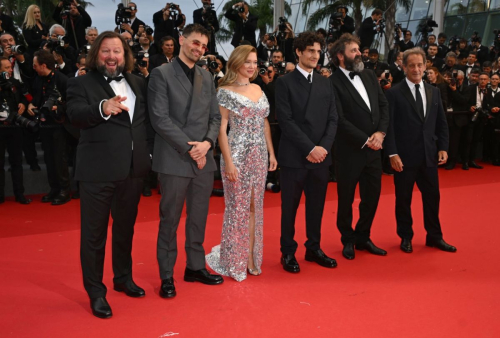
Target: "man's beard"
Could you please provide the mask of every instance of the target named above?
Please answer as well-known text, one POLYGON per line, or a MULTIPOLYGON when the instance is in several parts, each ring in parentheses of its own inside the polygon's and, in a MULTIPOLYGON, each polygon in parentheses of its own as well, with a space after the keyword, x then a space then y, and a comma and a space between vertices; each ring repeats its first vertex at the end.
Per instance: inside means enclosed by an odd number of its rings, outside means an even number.
POLYGON ((345 69, 350 71, 361 72, 364 68, 364 64, 361 56, 357 56, 352 59, 351 59, 346 56, 345 55, 344 61, 345 69))
POLYGON ((116 77, 120 75, 123 71, 125 67, 125 65, 123 64, 117 65, 116 70, 112 73, 109 72, 105 64, 98 64, 97 69, 100 73, 107 77, 116 77))

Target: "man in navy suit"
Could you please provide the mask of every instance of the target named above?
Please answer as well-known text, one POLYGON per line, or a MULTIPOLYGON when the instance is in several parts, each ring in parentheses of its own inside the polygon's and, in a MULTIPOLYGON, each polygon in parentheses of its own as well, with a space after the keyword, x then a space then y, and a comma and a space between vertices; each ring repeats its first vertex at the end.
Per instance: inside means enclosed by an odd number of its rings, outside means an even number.
POLYGON ((396 209, 397 231, 402 240, 400 247, 402 251, 409 253, 413 252, 411 241, 413 237, 411 207, 413 189, 415 182, 422 194, 424 217, 424 226, 427 232, 426 245, 450 252, 455 252, 457 248, 446 243, 443 239, 439 217, 439 207, 440 197, 438 177, 438 164, 446 164, 449 138, 445 114, 441 102, 440 93, 437 88, 424 83, 422 79, 425 70, 426 60, 425 54, 422 49, 417 47, 405 51, 403 57, 403 65, 407 78, 386 92, 389 103, 390 123, 385 142, 386 150, 389 155, 392 168, 396 171, 394 177, 396 200, 396 209))

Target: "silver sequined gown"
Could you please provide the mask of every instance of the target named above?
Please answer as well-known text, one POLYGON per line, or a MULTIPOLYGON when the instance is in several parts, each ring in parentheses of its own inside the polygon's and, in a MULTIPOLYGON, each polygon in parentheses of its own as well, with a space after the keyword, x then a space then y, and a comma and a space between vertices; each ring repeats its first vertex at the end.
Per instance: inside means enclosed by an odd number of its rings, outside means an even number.
POLYGON ((267 173, 268 155, 264 131, 265 117, 269 116, 269 103, 264 93, 256 103, 239 93, 220 88, 217 95, 220 106, 230 109, 229 118, 229 130, 228 141, 232 160, 238 171, 238 178, 236 182, 230 182, 225 175, 225 162, 221 157, 221 170, 224 188, 225 208, 221 239, 221 244, 213 248, 211 253, 206 256, 207 263, 213 270, 222 275, 229 276, 238 281, 243 281, 247 276, 247 266, 249 251, 249 220, 252 189, 254 193, 255 219, 255 242, 253 251, 255 265, 259 272, 262 263, 263 251, 263 202, 267 173))

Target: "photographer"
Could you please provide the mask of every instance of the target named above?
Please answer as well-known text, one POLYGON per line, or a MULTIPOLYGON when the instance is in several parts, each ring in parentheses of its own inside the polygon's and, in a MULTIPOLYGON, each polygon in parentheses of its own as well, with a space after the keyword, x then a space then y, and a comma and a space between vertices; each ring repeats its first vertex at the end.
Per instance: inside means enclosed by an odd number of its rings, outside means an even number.
POLYGON ((389 70, 382 70, 380 69, 375 71, 378 80, 381 87, 384 92, 389 89, 391 88, 393 80, 392 76, 389 70))
POLYGON ((279 18, 280 23, 275 29, 274 34, 276 37, 277 44, 277 48, 283 51, 283 56, 285 61, 290 62, 296 62, 296 57, 293 49, 293 45, 295 37, 292 25, 288 22, 284 17, 279 18))
POLYGON ((9 156, 9 162, 11 169, 11 174, 13 185, 13 190, 16 202, 23 204, 28 204, 32 201, 26 198, 24 194, 22 156, 23 130, 17 124, 26 108, 27 102, 22 93, 20 83, 11 77, 13 72, 11 62, 6 57, 0 57, 0 100, 3 104, 0 108, 0 203, 4 203, 5 177, 5 153, 7 149, 9 156))
MULTIPOLYGON (((345 33, 347 33, 351 34, 354 32, 355 28, 355 23, 353 18, 349 16, 347 16, 348 9, 346 6, 340 5, 342 6, 337 7, 337 13, 341 13, 343 15, 339 18, 340 23, 339 36, 345 33)), ((338 18, 334 15, 333 14, 330 18, 330 22, 332 22, 332 19, 335 20, 338 18)))
POLYGON ((220 30, 219 23, 214 6, 210 0, 201 0, 203 7, 193 11, 193 22, 201 25, 207 29, 211 34, 210 39, 208 45, 208 54, 214 54, 216 50, 215 41, 215 33, 220 30))
POLYGON ((379 54, 377 49, 370 49, 369 52, 369 56, 368 54, 369 61, 364 63, 365 67, 365 69, 378 70, 388 70, 389 66, 385 63, 379 61, 379 54))
POLYGON ((76 77, 86 75, 87 71, 86 64, 86 57, 88 57, 84 54, 80 54, 77 59, 77 61, 76 65, 78 70, 76 72, 74 76, 76 77))
POLYGON ((481 73, 481 70, 478 68, 476 67, 471 69, 468 76, 468 80, 467 84, 470 86, 475 85, 477 85, 479 81, 479 77, 481 73))
MULTIPOLYGON (((491 111, 494 117, 493 125, 496 130, 500 129, 500 94, 498 86, 500 81, 500 74, 494 73, 490 79, 491 89, 491 94, 493 97, 493 107, 491 111)), ((493 166, 500 166, 500 135, 498 132, 494 132, 491 158, 493 166)))
POLYGON ((157 12, 153 15, 154 33, 154 40, 156 45, 161 45, 159 41, 165 36, 170 36, 175 37, 175 28, 182 24, 183 20, 181 16, 182 12, 179 6, 175 4, 171 3, 167 3, 164 8, 157 12))
POLYGON ((87 42, 88 43, 86 44, 91 46, 97 37, 98 35, 98 31, 96 27, 87 27, 85 30, 85 38, 87 42))
POLYGON ((363 22, 358 32, 358 35, 360 39, 361 47, 366 47, 370 48, 374 39, 375 35, 380 31, 380 24, 383 20, 383 11, 379 9, 374 9, 370 17, 366 18, 363 22))
POLYGON ((55 21, 63 26, 68 34, 68 39, 69 43, 74 49, 79 50, 85 43, 85 29, 92 25, 92 21, 88 13, 78 4, 76 0, 63 0, 65 1, 60 1, 53 14, 53 18, 55 21))
POLYGON ((32 57, 25 52, 25 47, 21 45, 16 45, 16 42, 11 34, 7 33, 0 35, 0 44, 3 51, 3 56, 9 59, 13 66, 13 77, 22 83, 29 86, 30 82, 34 75, 32 67, 32 57))
POLYGON ((46 164, 48 181, 50 188, 50 192, 46 195, 42 197, 42 203, 47 203, 51 202, 52 205, 61 205, 67 203, 70 199, 70 181, 68 167, 67 142, 68 134, 63 125, 67 122, 65 114, 66 85, 67 77, 62 73, 55 71, 55 61, 53 56, 48 50, 40 50, 34 53, 33 67, 37 74, 33 83, 33 99, 28 108, 28 113, 32 116, 36 116, 41 120, 40 136, 44 153, 44 159, 46 164))
POLYGON ((437 56, 438 52, 438 48, 437 44, 433 43, 429 43, 428 45, 427 54, 427 60, 431 62, 433 67, 437 67, 435 68, 440 69, 443 67, 444 63, 443 59, 437 56))
POLYGON ((415 47, 415 45, 412 40, 411 42, 412 36, 412 32, 409 30, 402 30, 399 26, 397 29, 397 33, 399 38, 398 45, 401 52, 403 52, 414 47, 415 47))
POLYGON ((397 53, 395 61, 390 65, 389 66, 389 70, 393 79, 391 83, 396 84, 400 82, 405 79, 405 74, 403 68, 403 52, 401 51, 397 53))
POLYGON ((49 29, 50 35, 50 39, 44 43, 42 43, 42 48, 51 52, 53 55, 56 62, 56 69, 60 71, 68 77, 72 77, 75 71, 74 66, 76 62, 77 55, 77 51, 73 47, 69 45, 69 39, 65 35, 65 30, 61 25, 55 24, 49 29))
POLYGON ((173 37, 169 36, 164 36, 160 41, 161 51, 163 52, 150 56, 149 65, 149 70, 150 72, 155 68, 163 64, 172 62, 175 57, 174 53, 175 47, 175 42, 173 37))
POLYGON ((257 47, 256 42, 255 32, 257 28, 258 17, 250 13, 249 12, 249 7, 248 3, 244 2, 238 2, 226 11, 225 16, 228 20, 235 22, 235 26, 234 33, 231 43, 235 48, 239 46, 241 41, 244 40, 249 41, 252 46, 257 47))
POLYGON ((146 24, 141 20, 136 17, 136 16, 138 9, 136 3, 132 2, 128 3, 128 8, 130 12, 130 23, 122 23, 121 25, 121 29, 124 30, 128 31, 132 36, 134 36, 138 33, 139 27, 140 25, 145 26, 146 24))
POLYGON ((490 54, 488 47, 484 46, 481 45, 481 39, 478 35, 472 39, 472 43, 473 49, 476 53, 477 59, 478 62, 482 65, 483 62, 491 60, 489 58, 489 52, 490 54))
POLYGON ((148 81, 149 73, 149 53, 146 51, 138 51, 140 52, 134 53, 134 70, 133 68, 132 74, 136 75, 145 79, 148 81))
POLYGON ((444 59, 446 55, 450 50, 445 44, 447 40, 447 35, 444 33, 439 33, 438 36, 437 41, 438 39, 438 51, 437 56, 442 59, 444 59))
POLYGON ((444 72, 454 72, 452 71, 459 68, 457 64, 457 55, 453 52, 448 52, 448 53, 446 56, 444 65, 443 65, 440 70, 444 75, 444 72))
POLYGON ((258 59, 268 61, 270 61, 272 57, 272 53, 277 47, 277 42, 276 38, 273 34, 269 34, 267 33, 263 35, 260 45, 257 48, 257 53, 258 59))

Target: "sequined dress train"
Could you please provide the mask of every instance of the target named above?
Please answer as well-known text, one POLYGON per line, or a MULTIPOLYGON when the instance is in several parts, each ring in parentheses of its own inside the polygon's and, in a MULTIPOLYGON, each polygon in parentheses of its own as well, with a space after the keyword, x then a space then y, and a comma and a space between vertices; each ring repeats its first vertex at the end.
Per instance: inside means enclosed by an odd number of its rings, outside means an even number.
POLYGON ((238 178, 236 182, 230 182, 225 175, 225 162, 221 156, 221 171, 224 189, 225 208, 221 239, 221 244, 213 248, 211 253, 206 256, 207 263, 213 270, 222 275, 231 277, 238 281, 243 281, 247 276, 247 265, 249 253, 250 238, 249 229, 250 205, 253 190, 255 211, 255 239, 253 251, 255 265, 260 274, 263 254, 263 202, 268 162, 268 155, 264 131, 264 122, 269 113, 269 104, 264 92, 256 103, 245 96, 221 87, 217 94, 219 105, 229 110, 229 130, 228 141, 232 160, 238 172, 238 178))

